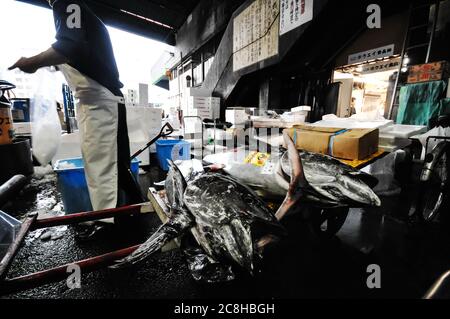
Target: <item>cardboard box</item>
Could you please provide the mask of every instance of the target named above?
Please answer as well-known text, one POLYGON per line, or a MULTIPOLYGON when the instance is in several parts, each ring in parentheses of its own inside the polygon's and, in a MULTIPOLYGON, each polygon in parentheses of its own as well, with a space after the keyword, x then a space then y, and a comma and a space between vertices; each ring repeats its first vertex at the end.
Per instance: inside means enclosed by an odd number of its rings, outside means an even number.
POLYGON ((13 128, 15 132, 16 135, 31 135, 31 123, 29 122, 21 122, 17 123, 13 123, 13 128))
POLYGON ((289 136, 293 139, 296 144, 296 148, 312 152, 330 155, 339 158, 351 160, 361 160, 366 158, 378 151, 379 133, 378 129, 348 129, 320 127, 315 127, 304 125, 297 125, 288 130, 289 136))

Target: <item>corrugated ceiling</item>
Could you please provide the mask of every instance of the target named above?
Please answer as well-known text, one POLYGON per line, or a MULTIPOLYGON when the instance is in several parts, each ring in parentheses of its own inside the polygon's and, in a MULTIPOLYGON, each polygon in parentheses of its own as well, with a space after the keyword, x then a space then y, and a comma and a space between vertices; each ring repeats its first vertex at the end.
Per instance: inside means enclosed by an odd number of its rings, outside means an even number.
MULTIPOLYGON (((175 44, 175 33, 182 25, 188 16, 200 0, 99 0, 84 0, 91 8, 106 24, 173 45, 175 44)), ((18 0, 20 1, 41 6, 48 7, 47 0, 18 0)))

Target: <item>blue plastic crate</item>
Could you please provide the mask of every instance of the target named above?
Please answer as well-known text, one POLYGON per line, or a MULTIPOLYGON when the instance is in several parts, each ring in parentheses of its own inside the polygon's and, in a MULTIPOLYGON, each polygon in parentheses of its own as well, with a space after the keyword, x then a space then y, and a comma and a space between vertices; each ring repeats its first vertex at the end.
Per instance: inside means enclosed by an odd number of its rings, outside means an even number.
POLYGON ((14 122, 30 122, 30 100, 28 99, 11 99, 12 105, 11 109, 14 120, 14 122))
MULTIPOLYGON (((62 159, 57 161, 54 166, 54 169, 57 174, 58 188, 61 194, 64 207, 66 214, 91 211, 93 210, 90 199, 84 170, 84 164, 82 158, 73 158, 69 159, 62 159), (71 164, 75 167, 68 168, 60 167, 62 162, 71 164)), ((131 164, 131 170, 136 180, 138 180, 139 166, 139 161, 135 158, 131 164)))
POLYGON ((182 140, 158 140, 156 143, 156 151, 159 165, 163 170, 167 171, 169 168, 168 159, 175 160, 190 160, 190 143, 186 141, 182 140))

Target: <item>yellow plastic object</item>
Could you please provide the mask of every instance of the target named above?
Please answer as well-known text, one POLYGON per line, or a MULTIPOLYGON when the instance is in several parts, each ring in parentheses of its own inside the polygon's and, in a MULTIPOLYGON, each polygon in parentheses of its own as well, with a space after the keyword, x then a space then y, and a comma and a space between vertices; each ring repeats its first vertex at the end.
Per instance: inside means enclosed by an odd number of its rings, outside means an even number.
POLYGON ((337 159, 341 162, 354 168, 358 168, 371 161, 379 157, 385 153, 385 152, 383 149, 379 148, 377 152, 376 152, 370 156, 362 160, 347 160, 336 158, 337 159))
POLYGON ((266 153, 256 152, 257 151, 253 151, 245 158, 244 162, 247 163, 249 163, 254 165, 260 167, 264 166, 266 162, 270 157, 270 154, 266 153))
POLYGON ((2 107, 0 104, 0 145, 11 144, 12 144, 14 135, 13 127, 13 123, 12 119, 11 110, 9 107, 2 107))

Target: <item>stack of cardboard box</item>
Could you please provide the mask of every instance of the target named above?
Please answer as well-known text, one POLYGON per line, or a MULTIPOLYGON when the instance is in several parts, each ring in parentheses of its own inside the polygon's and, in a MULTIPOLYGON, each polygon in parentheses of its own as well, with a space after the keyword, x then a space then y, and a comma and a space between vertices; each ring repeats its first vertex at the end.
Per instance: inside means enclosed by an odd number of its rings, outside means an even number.
POLYGON ((186 109, 182 110, 185 116, 198 116, 203 119, 215 119, 220 117, 220 98, 214 97, 199 97, 189 96, 186 105, 186 109))

